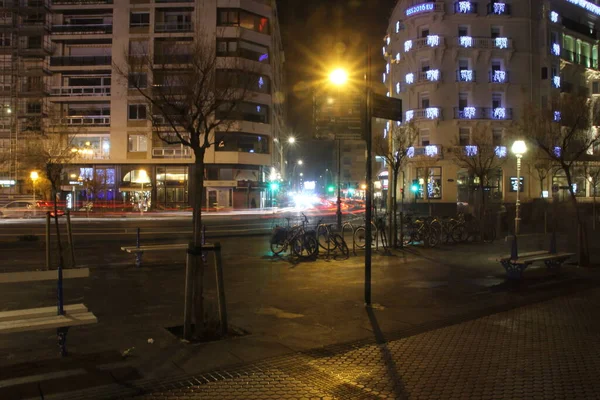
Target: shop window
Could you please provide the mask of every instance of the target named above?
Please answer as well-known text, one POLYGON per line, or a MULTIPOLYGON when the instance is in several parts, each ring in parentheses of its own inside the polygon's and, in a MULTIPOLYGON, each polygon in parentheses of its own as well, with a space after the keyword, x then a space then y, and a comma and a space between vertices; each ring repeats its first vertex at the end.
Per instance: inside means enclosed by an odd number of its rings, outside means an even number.
POLYGON ((419 189, 417 195, 418 198, 436 199, 442 199, 442 167, 425 167, 423 168, 417 168, 417 178, 419 185, 419 189))

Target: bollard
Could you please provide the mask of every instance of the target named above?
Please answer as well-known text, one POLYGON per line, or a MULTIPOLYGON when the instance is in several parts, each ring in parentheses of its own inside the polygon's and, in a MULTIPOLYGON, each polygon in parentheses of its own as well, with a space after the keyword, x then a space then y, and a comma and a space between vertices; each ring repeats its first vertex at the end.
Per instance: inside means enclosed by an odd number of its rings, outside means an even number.
POLYGON ((74 248, 72 232, 70 213, 71 212, 67 210, 66 214, 67 222, 67 229, 68 239, 70 250, 71 259, 72 263, 71 267, 74 268, 75 266, 75 261, 74 248))
POLYGON ((221 333, 224 337, 228 332, 228 319, 227 315, 224 282, 222 266, 221 249, 220 243, 214 243, 215 259, 215 270, 217 283, 218 300, 218 304, 221 326, 221 333))
MULTIPOLYGON (((142 254, 144 253, 138 250, 136 253, 136 267, 141 267, 142 261, 142 254)), ((137 230, 136 239, 136 246, 139 250, 140 246, 140 229, 138 226, 137 230)))
POLYGON ((516 234, 515 233, 512 243, 511 248, 511 259, 513 260, 517 260, 518 258, 517 238, 516 234))

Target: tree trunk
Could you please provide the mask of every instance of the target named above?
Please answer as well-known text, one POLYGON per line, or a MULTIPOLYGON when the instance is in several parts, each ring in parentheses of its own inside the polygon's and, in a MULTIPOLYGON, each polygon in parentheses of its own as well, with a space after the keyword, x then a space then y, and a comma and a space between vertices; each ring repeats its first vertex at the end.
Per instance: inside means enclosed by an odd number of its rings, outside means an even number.
POLYGON ((204 266, 200 251, 202 244, 202 207, 204 195, 204 158, 205 148, 195 149, 195 162, 192 167, 191 175, 194 187, 193 194, 193 235, 192 242, 195 249, 194 260, 192 267, 194 272, 194 293, 193 298, 195 322, 194 334, 198 336, 202 334, 205 325, 203 301, 203 288, 204 266))
POLYGON ((573 187, 572 176, 569 167, 563 166, 567 180, 571 201, 575 211, 577 219, 577 232, 578 252, 579 266, 585 266, 589 265, 589 250, 587 240, 587 230, 579 209, 577 199, 573 187))
MULTIPOLYGON (((393 183, 392 202, 392 206, 390 212, 393 213, 393 222, 391 225, 391 231, 392 245, 395 249, 398 243, 397 236, 397 187, 399 171, 399 168, 395 168, 393 172, 393 183)), ((389 191, 389 186, 388 189, 389 191)))

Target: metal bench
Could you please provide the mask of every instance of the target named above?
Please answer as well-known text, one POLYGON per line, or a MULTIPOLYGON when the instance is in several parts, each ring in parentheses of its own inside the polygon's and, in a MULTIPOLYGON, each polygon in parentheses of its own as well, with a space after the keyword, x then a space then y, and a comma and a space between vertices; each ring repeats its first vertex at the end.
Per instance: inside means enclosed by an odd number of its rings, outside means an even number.
POLYGON ((518 254, 517 248, 516 237, 513 240, 512 244, 511 255, 500 257, 496 259, 506 269, 508 279, 520 279, 524 270, 530 265, 536 262, 543 262, 549 269, 553 270, 557 269, 567 260, 574 255, 574 253, 560 252, 556 252, 556 239, 554 234, 551 241, 551 242, 549 251, 535 251, 518 254))
POLYGON ((58 270, 5 273, 0 274, 0 283, 17 283, 39 281, 58 280, 59 301, 57 306, 6 311, 0 312, 0 333, 10 333, 32 331, 48 329, 57 329, 58 343, 62 357, 67 354, 66 347, 67 332, 70 327, 97 323, 97 317, 83 304, 62 305, 62 279, 84 278, 89 276, 89 268, 79 268, 77 269, 65 269, 60 275, 58 270))

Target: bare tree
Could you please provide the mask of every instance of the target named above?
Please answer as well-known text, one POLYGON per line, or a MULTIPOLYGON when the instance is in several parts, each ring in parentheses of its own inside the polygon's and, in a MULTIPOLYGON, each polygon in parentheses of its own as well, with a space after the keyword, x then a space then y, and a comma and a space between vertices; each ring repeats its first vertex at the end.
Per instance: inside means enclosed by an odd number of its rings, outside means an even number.
POLYGON ((397 221, 397 197, 398 189, 397 189, 400 172, 405 165, 409 157, 414 150, 414 145, 418 136, 418 132, 413 121, 407 124, 398 126, 396 123, 392 123, 389 134, 390 138, 379 136, 374 139, 374 148, 377 155, 383 157, 387 165, 391 166, 392 174, 388 187, 392 194, 392 209, 389 210, 388 221, 393 246, 397 247, 397 237, 396 233, 397 221))
MULTIPOLYGON (((251 92, 262 92, 268 84, 266 77, 255 72, 261 70, 255 61, 242 61, 237 57, 218 57, 214 32, 198 32, 193 41, 183 43, 172 41, 156 42, 153 51, 143 47, 130 48, 126 55, 126 65, 114 65, 117 74, 128 82, 129 89, 135 91, 147 105, 147 117, 151 123, 153 132, 163 143, 183 145, 191 149, 194 157, 190 167, 190 199, 193 212, 193 247, 190 252, 191 265, 187 265, 194 270, 196 334, 201 334, 205 324, 203 304, 203 269, 200 265, 199 249, 202 245, 202 207, 204 203, 205 153, 213 145, 220 142, 236 120, 255 118, 258 123, 260 114, 268 112, 261 106, 244 102, 252 98, 251 92)), ((185 337, 190 338, 189 318, 186 318, 185 337)))
POLYGON ((507 148, 493 143, 493 136, 489 126, 476 126, 471 133, 470 141, 468 145, 463 145, 459 141, 455 142, 455 149, 454 158, 456 163, 459 167, 467 170, 468 174, 476 179, 480 198, 476 213, 480 219, 483 219, 485 208, 485 188, 489 185, 491 180, 494 176, 494 172, 505 163, 507 148))
POLYGON ((577 218, 579 244, 579 263, 586 266, 589 262, 589 245, 587 241, 587 230, 579 208, 574 185, 574 168, 594 146, 600 143, 600 137, 594 132, 593 127, 600 124, 600 103, 590 101, 588 97, 564 93, 550 101, 550 107, 541 108, 534 105, 526 106, 523 118, 519 126, 521 135, 544 154, 548 160, 560 167, 566 178, 571 201, 577 218))

